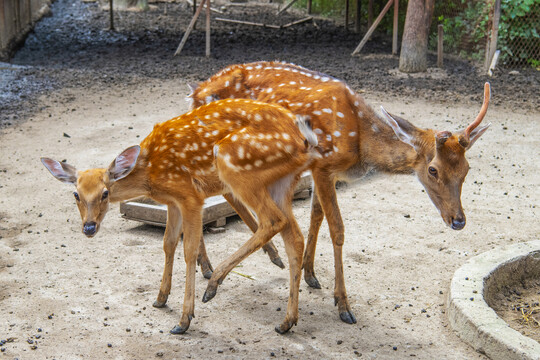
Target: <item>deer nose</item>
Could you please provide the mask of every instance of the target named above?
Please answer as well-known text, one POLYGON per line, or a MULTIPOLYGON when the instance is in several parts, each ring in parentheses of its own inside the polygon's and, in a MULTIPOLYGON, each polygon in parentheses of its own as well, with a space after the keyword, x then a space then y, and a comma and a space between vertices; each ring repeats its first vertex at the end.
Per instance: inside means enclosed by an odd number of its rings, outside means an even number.
POLYGON ((464 228, 466 223, 466 220, 463 218, 454 218, 453 217, 451 226, 453 230, 460 230, 464 228))
POLYGON ((97 225, 95 222, 88 222, 84 224, 83 228, 83 232, 85 235, 90 237, 96 235, 97 225))

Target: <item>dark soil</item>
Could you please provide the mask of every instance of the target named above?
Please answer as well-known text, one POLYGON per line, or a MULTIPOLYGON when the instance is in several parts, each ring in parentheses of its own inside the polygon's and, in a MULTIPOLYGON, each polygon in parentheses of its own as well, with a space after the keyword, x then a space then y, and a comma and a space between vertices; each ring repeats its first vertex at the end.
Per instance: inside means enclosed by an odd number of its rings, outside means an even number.
MULTIPOLYGON (((204 57, 204 15, 200 18, 196 29, 191 35, 180 56, 173 55, 191 18, 192 8, 184 1, 153 4, 150 11, 119 11, 115 13, 117 31, 108 31, 109 22, 108 11, 104 11, 97 3, 84 3, 79 0, 56 0, 52 7, 52 16, 39 22, 22 47, 11 60, 11 64, 0 65, 0 78, 2 85, 0 92, 0 128, 28 118, 35 110, 38 96, 48 94, 51 90, 74 87, 81 88, 140 84, 152 79, 178 79, 179 88, 187 81, 202 81, 228 64, 261 60, 280 60, 296 63, 308 68, 324 72, 346 81, 356 90, 422 98, 448 103, 469 100, 477 105, 482 102, 482 82, 491 81, 493 91, 493 102, 513 108, 523 108, 535 111, 539 109, 540 77, 535 69, 523 69, 516 73, 506 69, 498 70, 493 78, 480 73, 473 63, 457 59, 445 59, 445 69, 412 76, 397 72, 399 57, 391 55, 391 39, 383 34, 376 34, 357 57, 349 56, 364 35, 346 31, 343 26, 331 20, 320 19, 283 29, 273 29, 212 21, 212 58, 204 57)), ((225 14, 212 14, 213 19, 217 16, 269 24, 283 25, 302 18, 306 15, 297 11, 290 11, 280 17, 276 16, 277 4, 251 3, 232 6, 227 2, 216 2, 216 7, 223 10, 225 14)), ((429 65, 435 67, 435 56, 429 55, 429 65)), ((171 89, 171 98, 177 92, 171 89)))

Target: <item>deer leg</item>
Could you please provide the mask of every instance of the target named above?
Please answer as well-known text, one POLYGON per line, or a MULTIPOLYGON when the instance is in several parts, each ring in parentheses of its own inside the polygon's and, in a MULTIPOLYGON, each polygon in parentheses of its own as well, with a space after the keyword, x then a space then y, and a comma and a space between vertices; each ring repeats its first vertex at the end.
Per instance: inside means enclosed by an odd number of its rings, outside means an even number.
POLYGON ((335 303, 338 307, 339 314, 342 321, 351 324, 356 323, 356 319, 350 308, 346 292, 343 269, 342 248, 344 241, 344 227, 337 200, 335 185, 333 181, 327 177, 318 173, 313 175, 317 185, 317 194, 328 223, 334 251, 335 281, 334 293, 335 303))
POLYGON ((199 246, 197 259, 197 263, 200 267, 204 278, 208 279, 212 276, 213 268, 208 257, 204 241, 204 236, 201 235, 199 246))
POLYGON ((171 288, 172 274, 175 250, 177 246, 181 231, 180 211, 179 208, 173 205, 168 205, 166 228, 163 241, 163 247, 165 255, 165 264, 161 283, 159 293, 156 300, 153 304, 154 307, 159 308, 164 307, 167 301, 171 288))
POLYGON ((320 290, 321 286, 315 275, 314 268, 314 262, 317 240, 320 227, 324 218, 324 215, 315 187, 312 193, 311 212, 310 225, 307 243, 303 259, 304 279, 309 286, 320 290))
POLYGON ((182 316, 179 325, 177 325, 169 332, 172 334, 183 334, 188 330, 191 321, 194 316, 195 288, 195 280, 197 253, 200 245, 200 241, 202 234, 202 208, 203 202, 199 204, 191 204, 191 206, 182 206, 182 213, 184 232, 184 237, 183 241, 184 249, 184 258, 186 263, 185 290, 182 316))
MULTIPOLYGON (((223 195, 224 197, 238 214, 244 222, 249 227, 252 232, 256 232, 258 227, 257 222, 250 210, 245 207, 242 203, 235 198, 232 194, 228 193, 223 195)), ((283 269, 286 268, 285 267, 280 257, 277 249, 271 240, 262 246, 263 250, 266 254, 267 253, 272 263, 283 269)))
POLYGON ((302 253, 304 248, 303 237, 300 229, 293 216, 292 211, 291 210, 289 217, 289 222, 281 234, 284 241, 289 262, 290 276, 290 290, 287 308, 287 313, 285 319, 281 325, 276 326, 275 330, 281 334, 286 333, 292 326, 297 324, 298 317, 299 288, 301 279, 302 259, 302 253))
POLYGON ((262 196, 251 200, 255 202, 256 207, 259 208, 258 215, 264 215, 259 217, 260 223, 257 229, 251 238, 239 249, 231 256, 222 262, 215 270, 208 284, 202 301, 207 302, 213 298, 216 294, 217 288, 230 271, 244 259, 254 252, 262 247, 266 243, 286 225, 286 220, 284 215, 275 204, 268 193, 263 192, 262 196))

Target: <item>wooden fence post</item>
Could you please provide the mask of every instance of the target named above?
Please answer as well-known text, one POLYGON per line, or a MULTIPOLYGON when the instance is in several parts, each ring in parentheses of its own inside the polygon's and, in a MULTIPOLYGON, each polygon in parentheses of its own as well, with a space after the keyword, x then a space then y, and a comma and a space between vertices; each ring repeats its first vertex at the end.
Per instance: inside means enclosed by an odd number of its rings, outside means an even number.
POLYGON ((442 24, 438 24, 438 38, 437 57, 437 67, 439 68, 443 68, 443 34, 444 30, 442 24))
POLYGON ((393 55, 397 55, 398 49, 398 32, 399 4, 399 0, 395 0, 394 3, 394 9, 393 30, 392 52, 393 55))
POLYGON ((497 49, 497 43, 499 23, 501 12, 501 0, 495 0, 493 17, 491 33, 489 44, 486 49, 486 53, 485 70, 488 71, 492 60, 495 53, 497 49))

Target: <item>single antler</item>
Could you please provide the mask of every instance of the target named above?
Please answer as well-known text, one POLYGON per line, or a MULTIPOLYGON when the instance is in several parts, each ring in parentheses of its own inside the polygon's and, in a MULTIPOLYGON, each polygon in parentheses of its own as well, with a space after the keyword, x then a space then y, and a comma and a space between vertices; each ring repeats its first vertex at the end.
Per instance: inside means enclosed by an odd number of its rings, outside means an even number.
POLYGON ((486 81, 484 88, 484 99, 482 107, 479 114, 478 115, 474 122, 471 123, 464 131, 463 136, 468 140, 469 140, 471 132, 481 123, 487 111, 490 99, 490 84, 486 81))

